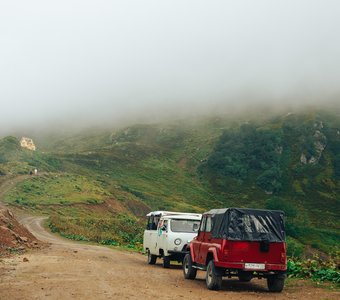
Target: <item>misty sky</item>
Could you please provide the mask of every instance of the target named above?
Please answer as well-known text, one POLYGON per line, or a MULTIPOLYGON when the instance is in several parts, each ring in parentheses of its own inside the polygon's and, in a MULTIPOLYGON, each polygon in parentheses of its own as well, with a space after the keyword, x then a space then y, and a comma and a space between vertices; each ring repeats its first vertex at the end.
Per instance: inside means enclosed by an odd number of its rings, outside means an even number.
POLYGON ((110 120, 114 121, 126 118, 151 117, 196 111, 202 111, 265 99, 272 103, 311 101, 337 97, 340 93, 340 1, 314 0, 270 1, 253 0, 221 1, 178 0, 161 1, 67 0, 49 1, 45 0, 15 1, 0 0, 0 132, 26 123, 45 127, 52 123, 71 121, 94 123, 110 120))

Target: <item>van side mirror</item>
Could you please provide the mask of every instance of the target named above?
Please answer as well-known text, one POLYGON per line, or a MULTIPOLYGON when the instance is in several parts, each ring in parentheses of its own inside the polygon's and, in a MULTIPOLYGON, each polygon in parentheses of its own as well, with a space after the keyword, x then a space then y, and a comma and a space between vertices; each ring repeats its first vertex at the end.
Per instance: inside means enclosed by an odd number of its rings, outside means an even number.
POLYGON ((193 226, 193 230, 194 232, 198 232, 199 226, 198 224, 194 223, 193 226))
POLYGON ((162 231, 166 231, 167 230, 167 226, 165 225, 164 224, 161 228, 162 231))

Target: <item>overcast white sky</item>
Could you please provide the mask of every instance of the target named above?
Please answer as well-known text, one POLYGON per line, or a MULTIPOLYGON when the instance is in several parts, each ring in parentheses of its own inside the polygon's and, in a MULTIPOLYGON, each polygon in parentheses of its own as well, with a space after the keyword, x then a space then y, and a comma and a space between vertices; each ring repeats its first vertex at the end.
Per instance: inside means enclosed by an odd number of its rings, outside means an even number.
POLYGON ((290 0, 274 1, 270 0, 228 1, 173 0, 165 1, 63 0, 53 1, 49 0, 12 1, 0 0, 0 132, 24 122, 47 127, 50 123, 68 120, 98 123, 108 119, 112 120, 140 116, 152 116, 188 112, 192 109, 200 111, 231 103, 243 103, 257 100, 262 97, 273 103, 288 101, 310 101, 338 96, 340 91, 340 1, 320 0, 290 0))

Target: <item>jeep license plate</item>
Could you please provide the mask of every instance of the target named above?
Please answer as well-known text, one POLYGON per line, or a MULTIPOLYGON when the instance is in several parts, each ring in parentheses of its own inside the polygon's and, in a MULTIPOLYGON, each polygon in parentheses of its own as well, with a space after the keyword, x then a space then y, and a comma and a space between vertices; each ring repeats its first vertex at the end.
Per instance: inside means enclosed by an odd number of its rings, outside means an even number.
POLYGON ((245 269, 258 270, 264 270, 265 268, 265 264, 257 263, 245 263, 245 269))

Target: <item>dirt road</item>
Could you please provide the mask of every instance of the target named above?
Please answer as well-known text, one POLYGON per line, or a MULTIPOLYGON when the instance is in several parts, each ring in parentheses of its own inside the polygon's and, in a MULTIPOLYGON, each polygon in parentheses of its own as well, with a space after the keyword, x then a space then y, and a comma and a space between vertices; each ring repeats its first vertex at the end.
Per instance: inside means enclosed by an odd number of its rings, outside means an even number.
POLYGON ((3 260, 0 264, 0 300, 21 299, 151 299, 271 299, 339 299, 340 293, 329 292, 324 289, 319 289, 302 282, 289 283, 282 294, 272 294, 266 291, 265 281, 255 279, 250 283, 240 283, 235 280, 225 280, 221 291, 208 291, 205 286, 204 278, 205 272, 199 272, 197 280, 191 281, 183 279, 182 271, 179 266, 175 266, 170 269, 163 269, 160 264, 152 266, 146 264, 146 257, 140 254, 111 249, 104 247, 81 244, 63 239, 49 233, 42 226, 43 217, 26 217, 20 221, 39 239, 51 244, 43 250, 33 251, 25 255, 3 260))

